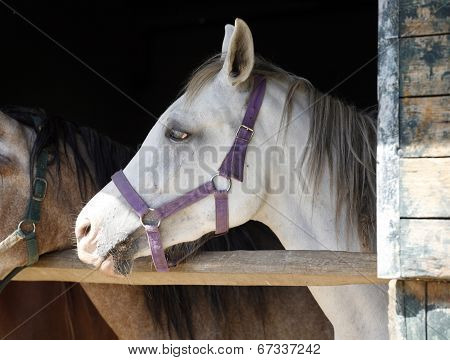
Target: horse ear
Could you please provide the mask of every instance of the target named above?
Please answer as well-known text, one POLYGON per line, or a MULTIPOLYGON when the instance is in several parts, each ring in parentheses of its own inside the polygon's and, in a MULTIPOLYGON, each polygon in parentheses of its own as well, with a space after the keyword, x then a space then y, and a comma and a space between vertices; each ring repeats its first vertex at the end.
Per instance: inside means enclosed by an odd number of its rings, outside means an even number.
POLYGON ((230 24, 227 24, 225 27, 225 33, 222 46, 221 55, 221 59, 224 61, 228 50, 231 38, 234 31, 234 26, 230 24))
MULTIPOLYGON (((226 51, 223 70, 230 83, 234 86, 242 83, 247 80, 251 73, 254 65, 254 48, 252 34, 247 24, 242 19, 236 19, 235 22, 234 30, 229 41, 228 47, 226 51)), ((226 33, 224 41, 225 42, 227 35, 226 33)))

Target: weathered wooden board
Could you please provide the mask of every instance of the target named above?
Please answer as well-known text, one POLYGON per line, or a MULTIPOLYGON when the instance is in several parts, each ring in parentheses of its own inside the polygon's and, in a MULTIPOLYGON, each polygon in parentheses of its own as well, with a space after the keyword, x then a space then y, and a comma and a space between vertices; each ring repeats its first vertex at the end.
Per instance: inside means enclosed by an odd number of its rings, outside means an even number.
POLYGON ((378 60, 378 102, 379 106, 378 119, 377 146, 377 238, 378 264, 378 276, 390 278, 400 275, 399 238, 399 157, 398 153, 399 145, 399 124, 398 120, 399 110, 399 69, 398 22, 398 0, 379 0, 378 42, 379 55, 378 60))
POLYGON ((450 56, 448 44, 449 40, 449 35, 442 35, 438 36, 430 36, 400 39, 400 96, 404 97, 409 96, 443 95, 450 93, 450 80, 449 57, 450 56))
POLYGON ((437 282, 427 282, 427 339, 450 339, 450 282, 437 282))
POLYGON ((400 217, 405 218, 450 218, 450 158, 409 158, 400 160, 400 171, 401 175, 400 182, 400 217))
POLYGON ((426 281, 415 281, 393 280, 389 282, 389 330, 391 339, 407 339, 411 340, 440 339, 450 339, 450 282, 426 281))
POLYGON ((426 339, 426 316, 426 283, 422 281, 403 281, 402 293, 403 297, 403 308, 405 321, 406 337, 408 339, 415 340, 426 339))
MULTIPOLYGON (((379 100, 377 162, 377 221, 378 277, 393 279, 408 278, 432 280, 436 277, 450 279, 449 249, 450 219, 450 157, 449 98, 450 90, 449 47, 449 11, 448 0, 379 0, 379 58, 378 91, 379 100)), ((405 339, 448 338, 450 297, 442 285, 437 286, 437 296, 432 295, 434 282, 396 280, 390 282, 390 299, 389 309, 391 337, 405 339)))
POLYGON ((35 281, 60 281, 148 285, 218 285, 251 286, 257 285, 268 286, 283 286, 336 285, 387 282, 376 277, 376 254, 320 251, 250 251, 206 252, 199 254, 173 269, 168 273, 158 273, 151 267, 151 261, 147 258, 138 259, 135 263, 131 275, 126 278, 109 277, 98 271, 93 270, 79 261, 75 251, 69 250, 63 252, 43 255, 37 264, 25 269, 14 278, 14 280, 35 281))
POLYGON ((450 96, 444 96, 442 97, 432 97, 404 98, 400 100, 400 144, 402 157, 437 157, 450 156, 450 96))
POLYGON ((400 247, 401 278, 433 278, 446 279, 450 280, 450 220, 434 220, 402 219, 400 223, 401 232, 400 237, 401 244, 400 247))
POLYGON ((424 35, 441 34, 450 32, 450 21, 449 17, 450 13, 450 5, 448 0, 400 0, 399 8, 400 24, 400 36, 413 36, 424 35))

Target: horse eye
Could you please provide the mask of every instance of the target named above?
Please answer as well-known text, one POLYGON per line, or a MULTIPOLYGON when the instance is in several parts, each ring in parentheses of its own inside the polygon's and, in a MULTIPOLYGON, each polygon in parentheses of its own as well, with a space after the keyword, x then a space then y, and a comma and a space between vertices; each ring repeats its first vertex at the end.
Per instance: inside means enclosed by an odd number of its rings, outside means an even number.
POLYGON ((9 165, 11 163, 10 159, 5 156, 4 157, 1 153, 0 155, 0 165, 9 165))
POLYGON ((166 137, 167 137, 172 141, 177 142, 181 142, 187 140, 190 135, 189 133, 180 130, 172 129, 168 129, 166 133, 166 137))

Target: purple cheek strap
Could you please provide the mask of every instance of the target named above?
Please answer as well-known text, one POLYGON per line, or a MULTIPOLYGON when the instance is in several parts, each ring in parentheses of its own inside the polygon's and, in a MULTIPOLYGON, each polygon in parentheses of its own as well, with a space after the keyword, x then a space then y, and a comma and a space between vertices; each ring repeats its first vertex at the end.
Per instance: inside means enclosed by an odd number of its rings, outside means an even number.
POLYGON ((113 182, 123 197, 141 219, 142 226, 145 228, 151 253, 156 270, 160 272, 167 272, 169 269, 161 239, 159 228, 162 220, 214 193, 216 221, 216 234, 222 234, 227 232, 229 228, 228 193, 231 186, 231 177, 242 182, 247 148, 254 132, 254 125, 264 97, 266 85, 266 80, 260 76, 255 76, 254 85, 243 121, 237 132, 233 145, 220 166, 219 173, 213 176, 211 180, 155 209, 151 208, 136 191, 121 169, 112 176, 113 182), (214 179, 218 176, 222 176, 228 179, 228 188, 223 190, 216 189, 214 179))

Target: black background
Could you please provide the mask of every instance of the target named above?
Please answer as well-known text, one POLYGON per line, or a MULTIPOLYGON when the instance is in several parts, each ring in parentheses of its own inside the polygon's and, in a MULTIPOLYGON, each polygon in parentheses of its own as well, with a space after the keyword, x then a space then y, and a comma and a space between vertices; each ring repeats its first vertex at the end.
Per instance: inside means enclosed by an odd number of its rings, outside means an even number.
MULTIPOLYGON (((332 93, 362 108, 376 105, 377 4, 377 0, 322 1, 318 0, 253 2, 233 1, 198 3, 185 1, 182 5, 171 1, 21 1, 5 0, 17 11, 158 117, 176 97, 190 73, 208 57, 220 51, 226 23, 234 23, 234 17, 241 17, 250 25, 255 43, 255 51, 285 69, 307 78, 322 91, 329 91, 364 64, 372 59, 368 65, 337 88, 332 93)), ((40 107, 73 121, 93 127, 123 143, 133 145, 142 141, 154 123, 154 119, 23 20, 0 3, 0 70, 1 74, 0 103, 40 107)))

